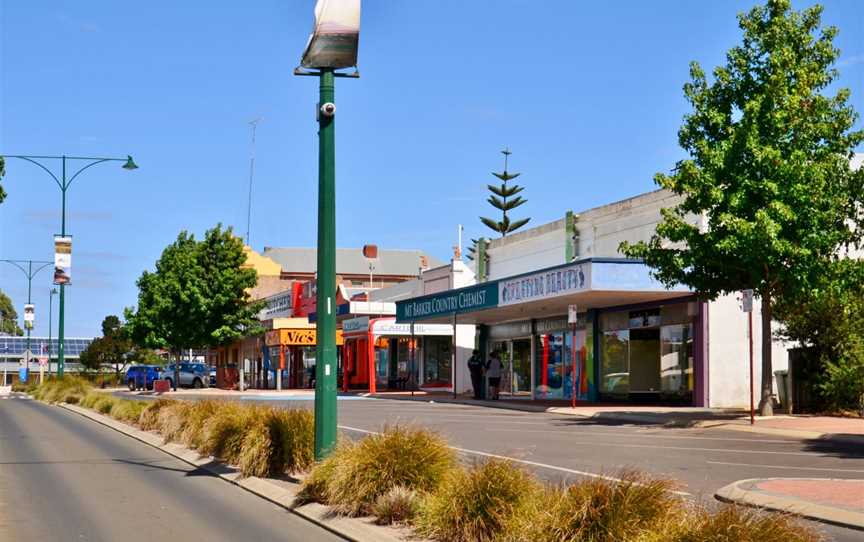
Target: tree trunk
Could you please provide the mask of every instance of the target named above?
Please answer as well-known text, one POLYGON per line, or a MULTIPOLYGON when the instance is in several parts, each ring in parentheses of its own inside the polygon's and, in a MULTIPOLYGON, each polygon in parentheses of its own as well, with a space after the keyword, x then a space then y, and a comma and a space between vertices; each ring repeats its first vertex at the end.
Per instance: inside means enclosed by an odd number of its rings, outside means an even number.
POLYGON ((762 341, 761 342, 762 363, 761 394, 759 405, 760 416, 773 416, 772 391, 773 393, 772 380, 773 375, 772 366, 772 316, 771 299, 770 294, 762 294, 761 300, 762 341))

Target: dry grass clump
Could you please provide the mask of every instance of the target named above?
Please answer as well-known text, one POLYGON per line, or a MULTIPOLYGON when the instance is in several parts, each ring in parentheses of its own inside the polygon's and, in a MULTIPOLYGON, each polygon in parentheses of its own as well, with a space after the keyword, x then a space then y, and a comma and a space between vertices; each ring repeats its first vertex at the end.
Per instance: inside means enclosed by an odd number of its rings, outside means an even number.
POLYGON ((266 424, 260 419, 255 421, 246 430, 243 435, 238 464, 242 477, 252 476, 265 477, 282 473, 278 471, 271 472, 274 455, 278 455, 274 448, 270 432, 266 424))
POLYGON ((193 403, 192 403, 186 414, 187 418, 185 426, 180 437, 180 441, 191 448, 196 450, 201 447, 203 440, 205 422, 213 416, 217 415, 222 403, 216 401, 207 400, 193 403))
POLYGON ((111 410, 110 415, 114 418, 127 423, 137 423, 140 417, 142 411, 146 408, 147 404, 142 401, 124 399, 120 399, 115 402, 111 410))
POLYGON ((249 406, 231 402, 227 402, 220 405, 218 410, 208 419, 204 423, 198 451, 203 455, 211 455, 232 464, 239 464, 245 433, 253 424, 260 411, 259 407, 249 406))
POLYGON ((67 397, 73 395, 84 397, 88 391, 92 389, 92 385, 87 381, 79 377, 67 375, 63 378, 54 378, 46 380, 42 385, 27 388, 36 399, 51 403, 63 401, 67 397))
POLYGON ((386 525, 397 523, 409 523, 417 516, 423 499, 417 491, 401 486, 395 486, 386 493, 380 495, 372 506, 371 511, 372 515, 375 516, 377 524, 386 525))
POLYGON ((147 403, 143 409, 139 417, 138 422, 139 427, 145 431, 158 430, 159 412, 164 408, 175 403, 176 401, 169 399, 160 398, 155 401, 147 403))
POLYGON ((294 507, 312 502, 316 502, 324 504, 328 504, 328 484, 334 473, 338 464, 346 460, 356 445, 352 442, 345 440, 339 442, 336 447, 327 458, 315 465, 304 481, 294 501, 294 507))
POLYGON ((822 535, 792 516, 787 514, 766 512, 727 503, 712 511, 702 508, 696 508, 689 514, 680 516, 678 523, 664 540, 675 542, 819 542, 826 540, 822 535))
POLYGON ((175 442, 180 440, 188 420, 188 414, 192 407, 190 403, 183 401, 175 401, 171 403, 160 408, 157 416, 156 427, 161 434, 165 442, 175 442))
POLYGON ((416 520, 418 531, 421 535, 440 541, 455 542, 485 542, 503 539, 515 518, 523 517, 535 508, 535 502, 541 492, 540 487, 536 480, 522 468, 506 460, 492 459, 466 470, 458 469, 452 471, 440 488, 427 499, 416 520))
POLYGON ((349 515, 368 515, 377 498, 394 487, 400 486, 417 491, 426 492, 436 489, 447 472, 453 469, 455 461, 453 452, 439 435, 426 429, 394 426, 385 428, 381 434, 370 435, 357 442, 350 454, 343 454, 342 460, 337 462, 327 483, 327 502, 335 507, 337 512, 349 515))
POLYGON ((641 541, 661 531, 684 507, 684 502, 673 493, 675 485, 671 480, 655 478, 633 471, 625 471, 618 475, 619 480, 607 479, 590 479, 566 487, 548 488, 536 502, 535 508, 531 513, 515 518, 514 540, 524 539, 539 542, 556 542, 562 540, 582 540, 598 542, 619 542, 641 541))
POLYGON ((264 420, 269 429, 272 441, 276 450, 272 459, 273 463, 272 471, 279 473, 294 473, 308 470, 314 463, 314 415, 310 409, 274 409, 270 410, 264 420))

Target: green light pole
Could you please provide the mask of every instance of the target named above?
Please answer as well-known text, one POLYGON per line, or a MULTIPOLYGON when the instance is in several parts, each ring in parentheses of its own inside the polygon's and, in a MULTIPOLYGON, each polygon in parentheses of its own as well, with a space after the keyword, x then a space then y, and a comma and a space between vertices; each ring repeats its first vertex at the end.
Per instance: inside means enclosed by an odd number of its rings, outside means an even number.
POLYGON ((58 294, 57 288, 51 288, 49 294, 49 314, 48 337, 48 362, 47 362, 49 377, 51 372, 51 364, 52 342, 52 324, 53 302, 53 297, 58 294))
MULTIPOLYGON (((23 272, 27 278, 28 284, 27 306, 32 304, 32 280, 40 271, 53 264, 53 262, 32 260, 22 260, 2 259, 0 262, 11 264, 23 272), (39 265, 34 272, 33 264, 39 265)), ((29 365, 31 350, 31 337, 32 323, 25 321, 26 335, 27 368, 29 371, 29 365)))
MULTIPOLYGON (((82 157, 68 156, 6 155, 0 155, 6 158, 15 158, 25 160, 38 166, 51 176, 60 189, 62 194, 61 237, 66 237, 66 192, 73 181, 82 173, 91 167, 104 162, 117 161, 124 162, 122 169, 133 170, 138 168, 130 155, 125 158, 82 157), (61 164, 61 173, 60 178, 39 160, 59 160, 61 164), (71 175, 67 177, 67 161, 86 163, 71 175)), ((58 377, 62 378, 64 374, 65 361, 64 348, 65 300, 65 284, 60 284, 59 301, 58 342, 58 377)))

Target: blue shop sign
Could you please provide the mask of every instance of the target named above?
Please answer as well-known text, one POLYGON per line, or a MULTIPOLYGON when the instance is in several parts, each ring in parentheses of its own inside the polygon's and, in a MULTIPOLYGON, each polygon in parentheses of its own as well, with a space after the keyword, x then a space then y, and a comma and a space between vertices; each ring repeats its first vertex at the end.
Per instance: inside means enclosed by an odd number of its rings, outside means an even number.
POLYGON ((396 307, 396 316, 397 322, 407 322, 466 312, 470 312, 498 307, 498 283, 491 282, 457 289, 397 302, 396 307))

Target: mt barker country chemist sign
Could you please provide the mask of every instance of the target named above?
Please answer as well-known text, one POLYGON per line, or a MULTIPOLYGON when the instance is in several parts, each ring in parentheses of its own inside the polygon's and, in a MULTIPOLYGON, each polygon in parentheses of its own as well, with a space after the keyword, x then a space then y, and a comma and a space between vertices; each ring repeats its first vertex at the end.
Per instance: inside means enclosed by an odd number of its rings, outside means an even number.
POLYGON ((591 264, 586 262, 543 271, 535 273, 502 280, 498 284, 499 306, 505 306, 551 298, 578 292, 589 289, 591 281, 590 276, 591 264))
POLYGON ((397 322, 403 322, 417 320, 445 315, 479 310, 496 307, 498 303, 498 288, 493 284, 482 284, 412 299, 397 303, 397 322))

